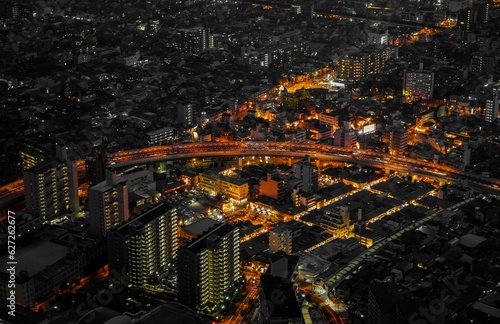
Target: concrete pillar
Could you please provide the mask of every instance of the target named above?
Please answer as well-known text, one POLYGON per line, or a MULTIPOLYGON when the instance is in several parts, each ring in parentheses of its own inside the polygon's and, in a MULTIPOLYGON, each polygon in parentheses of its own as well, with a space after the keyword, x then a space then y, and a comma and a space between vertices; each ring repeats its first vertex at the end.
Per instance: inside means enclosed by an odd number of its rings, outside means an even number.
POLYGON ((238 159, 238 169, 241 170, 243 166, 243 161, 241 156, 239 156, 238 159))

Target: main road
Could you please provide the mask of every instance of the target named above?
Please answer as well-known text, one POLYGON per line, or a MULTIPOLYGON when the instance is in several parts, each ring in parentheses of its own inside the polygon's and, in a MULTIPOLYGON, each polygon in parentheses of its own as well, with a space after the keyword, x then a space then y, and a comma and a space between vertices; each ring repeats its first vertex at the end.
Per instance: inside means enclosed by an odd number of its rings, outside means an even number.
MULTIPOLYGON (((216 157, 276 156, 282 157, 299 158, 310 155, 313 160, 336 161, 383 168, 387 170, 430 176, 443 180, 454 181, 458 179, 467 179, 474 185, 476 189, 498 194, 500 179, 489 178, 463 171, 454 167, 406 157, 399 155, 394 155, 366 150, 355 150, 334 146, 311 143, 307 143, 240 141, 242 142, 211 143, 188 143, 148 147, 116 152, 108 155, 108 164, 115 169, 138 165, 155 163, 172 160, 179 160, 191 158, 216 157)), ((0 208, 4 207, 24 194, 24 184, 22 179, 0 187, 0 208)), ((79 177, 83 177, 85 172, 85 160, 77 161, 79 177)))

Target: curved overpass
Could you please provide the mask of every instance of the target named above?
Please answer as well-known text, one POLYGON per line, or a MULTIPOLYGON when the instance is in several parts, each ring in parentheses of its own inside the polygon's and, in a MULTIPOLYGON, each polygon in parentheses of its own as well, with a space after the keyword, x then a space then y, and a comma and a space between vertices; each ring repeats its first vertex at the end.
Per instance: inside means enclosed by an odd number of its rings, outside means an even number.
POLYGON ((314 158, 326 161, 334 161, 352 163, 382 168, 395 171, 404 172, 453 181, 459 178, 465 178, 474 182, 475 189, 485 190, 491 193, 498 194, 498 187, 500 187, 500 180, 492 178, 487 178, 449 166, 410 158, 402 156, 366 150, 353 150, 335 146, 309 143, 271 142, 261 142, 244 141, 240 142, 216 143, 189 143, 164 146, 157 146, 119 152, 110 154, 108 161, 115 168, 131 166, 140 164, 191 158, 210 157, 276 156, 283 157, 302 157, 309 155, 314 158))
MULTIPOLYGON (((401 172, 407 172, 449 180, 455 180, 462 177, 476 182, 476 187, 498 193, 497 189, 500 185, 500 180, 465 172, 459 169, 448 166, 400 156, 365 150, 352 150, 334 146, 311 143, 263 142, 242 141, 244 142, 212 143, 191 143, 149 147, 112 153, 108 157, 108 162, 114 168, 128 167, 140 164, 200 157, 218 157, 269 156, 292 157, 302 157, 308 154, 313 158, 328 161, 337 161, 378 167, 401 172)), ((21 179, 0 187, 0 207, 4 206, 13 200, 22 196, 24 189, 24 183, 21 179)), ((85 169, 85 161, 80 159, 77 163, 80 178, 84 176, 85 169)))
POLYGON ((306 155, 323 160, 336 160, 340 161, 380 167, 398 171, 420 172, 429 175, 433 173, 437 176, 461 176, 494 184, 500 184, 499 179, 487 178, 449 166, 401 156, 366 150, 354 150, 327 145, 302 143, 274 142, 259 142, 243 141, 241 142, 217 143, 192 143, 163 146, 156 146, 119 152, 110 154, 108 160, 111 165, 115 168, 130 166, 139 164, 197 157, 232 156, 236 157, 257 155, 262 156, 301 157, 306 155))

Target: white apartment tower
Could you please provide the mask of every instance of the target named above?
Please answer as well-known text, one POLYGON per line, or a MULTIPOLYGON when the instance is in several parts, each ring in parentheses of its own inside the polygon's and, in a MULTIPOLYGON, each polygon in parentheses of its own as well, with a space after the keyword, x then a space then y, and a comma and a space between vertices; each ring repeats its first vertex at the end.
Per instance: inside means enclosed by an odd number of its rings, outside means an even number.
POLYGON ((177 116, 178 122, 179 122, 184 126, 189 127, 187 126, 192 126, 194 123, 194 109, 192 104, 178 104, 177 107, 177 116))
POLYGON ((487 100, 486 99, 485 114, 485 118, 486 122, 493 123, 498 117, 499 108, 500 104, 500 83, 497 83, 493 88, 492 94, 492 98, 487 100))
POLYGON ((107 237, 109 268, 121 273, 124 269, 133 287, 138 287, 147 283, 153 276, 175 266, 177 256, 178 244, 178 217, 176 209, 166 204, 161 204, 108 232, 107 237))
POLYGON ((42 162, 23 172, 24 177, 26 206, 26 211, 32 215, 42 217, 44 222, 64 212, 70 210, 70 193, 68 169, 63 163, 55 161, 42 162))
POLYGON ((434 72, 424 71, 423 68, 423 64, 420 64, 419 70, 414 72, 404 72, 403 96, 410 98, 410 100, 425 99, 432 99, 433 95, 434 85, 434 72))
POLYGON ((212 313, 220 309, 229 293, 234 289, 236 283, 241 279, 240 266, 240 235, 239 229, 229 224, 223 223, 214 226, 179 248, 178 255, 178 301, 195 310, 212 313))
POLYGON ((88 201, 90 216, 89 220, 90 224, 90 233, 97 236, 105 236, 108 231, 129 219, 128 194, 127 181, 117 177, 115 172, 106 169, 106 180, 90 188, 88 192, 88 201))

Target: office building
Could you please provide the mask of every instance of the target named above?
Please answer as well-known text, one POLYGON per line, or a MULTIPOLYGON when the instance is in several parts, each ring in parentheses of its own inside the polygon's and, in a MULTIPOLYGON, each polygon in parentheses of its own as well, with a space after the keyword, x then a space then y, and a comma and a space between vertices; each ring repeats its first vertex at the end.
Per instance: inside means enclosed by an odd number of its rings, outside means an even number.
POLYGON ((105 236, 109 230, 119 225, 129 219, 128 192, 128 188, 127 181, 121 178, 117 178, 116 173, 110 170, 106 170, 106 180, 90 188, 88 192, 88 197, 90 232, 96 236, 105 236))
POLYGON ((161 204, 110 231, 107 235, 108 254, 109 266, 111 270, 116 270, 121 273, 124 269, 129 278, 129 283, 136 288, 148 282, 148 280, 175 266, 177 256, 178 244, 178 219, 177 210, 166 204, 161 204))
POLYGON ((274 228, 269 232, 269 253, 275 253, 281 251, 285 252, 286 254, 291 255, 292 253, 292 231, 284 226, 278 226, 274 228))
POLYGON ((468 141, 464 141, 461 146, 457 148, 452 151, 454 156, 459 162, 457 166, 458 167, 463 170, 470 164, 471 156, 471 148, 469 147, 469 143, 468 141))
POLYGON ((399 128, 391 131, 390 136, 389 153, 395 155, 405 155, 406 153, 407 148, 408 144, 408 134, 406 129, 399 128))
POLYGON ((199 184, 202 189, 212 194, 218 194, 227 196, 231 200, 237 203, 245 201, 248 197, 249 193, 249 189, 248 182, 238 178, 228 177, 223 176, 219 174, 209 173, 201 173, 199 177, 199 184))
POLYGON ((367 44, 370 45, 388 45, 389 41, 389 35, 388 30, 383 31, 385 32, 368 32, 367 37, 367 44))
POLYGON ((276 200, 283 200, 286 195, 286 181, 277 175, 273 175, 269 172, 266 179, 260 179, 259 194, 262 196, 266 196, 272 198, 276 200))
POLYGON ((307 208, 309 210, 314 209, 316 205, 316 198, 314 193, 305 191, 301 191, 300 187, 299 187, 292 189, 292 196, 291 194, 292 201, 295 206, 303 206, 307 208))
POLYGON ((322 112, 318 114, 318 115, 320 123, 325 124, 329 126, 334 130, 337 130, 339 127, 339 118, 338 114, 323 112, 322 112))
POLYGON ((350 235, 351 229, 349 211, 347 206, 343 206, 336 208, 326 208, 323 213, 320 225, 323 228, 327 230, 337 237, 347 237, 350 235))
POLYGON ((86 157, 85 164, 86 171, 85 172, 86 179, 90 186, 95 185, 105 180, 106 170, 106 166, 107 158, 106 153, 104 149, 98 149, 92 154, 90 154, 86 157))
POLYGON ((179 248, 178 257, 178 301, 199 312, 212 314, 221 309, 227 296, 232 292, 241 278, 240 269, 240 233, 238 228, 225 223, 216 225, 194 239, 179 248))
POLYGON ((299 162, 294 164, 293 167, 294 177, 301 180, 302 184, 302 190, 313 193, 318 190, 318 167, 312 164, 311 163, 310 156, 306 155, 303 160, 299 162))
POLYGON ((357 137, 355 132, 351 127, 349 122, 344 122, 344 127, 340 129, 337 130, 334 134, 334 146, 337 146, 350 149, 355 150, 358 148, 358 142, 357 137))
POLYGON ((411 101, 417 101, 421 99, 432 99, 433 95, 434 85, 434 72, 424 71, 421 63, 419 70, 414 72, 404 72, 403 96, 407 97, 411 101))
POLYGON ((295 110, 297 110, 299 106, 299 101, 311 98, 311 96, 309 92, 304 88, 303 88, 299 90, 298 90, 294 93, 290 93, 286 92, 282 93, 282 97, 281 99, 285 107, 295 110))
POLYGON ((40 163, 29 169, 23 172, 25 187, 26 211, 35 216, 41 216, 44 222, 62 213, 70 210, 70 189, 68 168, 63 163, 53 160, 40 163))
POLYGON ((146 133, 149 145, 158 145, 167 144, 172 141, 176 138, 177 132, 175 128, 169 127, 166 127, 152 131, 146 133))

